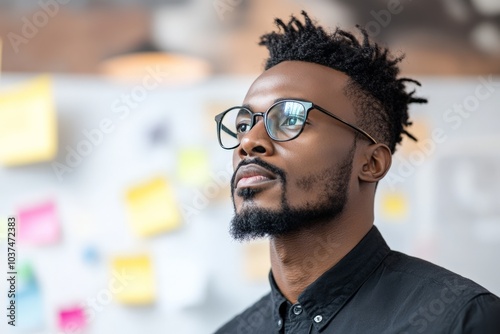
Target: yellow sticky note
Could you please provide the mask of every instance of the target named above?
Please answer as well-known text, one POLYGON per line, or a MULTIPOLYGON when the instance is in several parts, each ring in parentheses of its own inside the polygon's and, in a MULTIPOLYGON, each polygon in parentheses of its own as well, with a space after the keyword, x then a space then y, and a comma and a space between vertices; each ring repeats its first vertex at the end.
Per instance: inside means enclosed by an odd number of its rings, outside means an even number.
POLYGON ((14 89, 0 93, 0 163, 6 165, 20 165, 52 160, 57 152, 57 124, 55 108, 52 93, 51 80, 49 76, 41 76, 14 89))
POLYGON ((126 304, 139 305, 150 304, 154 302, 156 293, 154 276, 152 263, 148 255, 138 255, 136 256, 117 256, 112 261, 112 274, 116 283, 114 287, 116 292, 116 300, 121 303, 126 304))
POLYGON ((187 184, 192 185, 196 185, 198 186, 204 184, 209 178, 209 174, 210 168, 208 158, 208 154, 205 149, 197 148, 183 149, 179 154, 178 161, 178 176, 181 181, 187 184))
POLYGON ((402 193, 398 193, 386 193, 382 194, 381 209, 383 218, 389 220, 400 221, 405 220, 408 216, 409 209, 409 205, 407 197, 402 193))
POLYGON ((136 233, 142 236, 148 236, 163 232, 169 231, 180 226, 181 222, 181 216, 174 197, 173 191, 167 184, 165 179, 158 177, 145 184, 135 187, 128 191, 126 198, 129 217, 132 227, 136 233))
POLYGON ((245 275, 248 280, 257 282, 266 281, 268 277, 269 271, 271 267, 270 261, 269 244, 267 241, 254 241, 250 243, 245 245, 244 258, 244 271, 245 275))

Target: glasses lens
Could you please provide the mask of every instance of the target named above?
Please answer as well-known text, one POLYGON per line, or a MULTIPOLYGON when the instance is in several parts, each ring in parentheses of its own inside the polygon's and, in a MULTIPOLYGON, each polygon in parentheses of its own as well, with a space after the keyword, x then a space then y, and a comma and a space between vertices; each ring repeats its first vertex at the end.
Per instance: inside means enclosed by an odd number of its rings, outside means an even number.
POLYGON ((293 101, 282 101, 271 108, 267 116, 267 129, 271 137, 276 140, 288 140, 293 138, 299 134, 306 120, 306 109, 301 103, 293 101))
POLYGON ((240 142, 242 135, 250 130, 252 118, 249 110, 241 108, 234 108, 225 113, 221 121, 220 133, 219 134, 222 144, 224 148, 232 148, 237 146, 240 142))

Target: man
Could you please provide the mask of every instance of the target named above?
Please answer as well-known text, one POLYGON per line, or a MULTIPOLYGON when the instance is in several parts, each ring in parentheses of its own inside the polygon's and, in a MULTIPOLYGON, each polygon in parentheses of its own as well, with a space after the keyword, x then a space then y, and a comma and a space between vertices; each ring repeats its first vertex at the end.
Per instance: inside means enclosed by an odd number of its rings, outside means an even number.
POLYGON ((271 292, 217 331, 219 333, 500 333, 499 318, 500 299, 472 281, 427 262, 390 250, 374 224, 374 197, 377 184, 388 171, 396 146, 407 133, 409 104, 427 102, 406 91, 405 83, 418 83, 412 79, 398 78, 399 70, 397 65, 401 58, 392 58, 386 50, 369 41, 367 33, 361 29, 364 39, 360 42, 351 34, 338 29, 331 35, 312 22, 306 13, 302 12, 305 24, 293 16, 287 25, 277 18, 276 23, 282 31, 263 35, 260 44, 270 49, 265 71, 252 84, 241 106, 232 108, 216 116, 219 142, 223 148, 234 150, 233 163, 235 171, 231 184, 235 214, 231 224, 231 233, 238 241, 269 236, 272 268, 270 275, 271 292))

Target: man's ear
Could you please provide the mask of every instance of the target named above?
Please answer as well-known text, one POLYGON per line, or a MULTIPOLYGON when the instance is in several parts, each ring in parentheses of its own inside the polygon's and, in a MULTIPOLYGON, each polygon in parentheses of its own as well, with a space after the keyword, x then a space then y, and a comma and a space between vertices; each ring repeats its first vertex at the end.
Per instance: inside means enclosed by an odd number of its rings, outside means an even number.
POLYGON ((391 166, 392 160, 392 154, 390 150, 387 145, 379 143, 366 147, 363 158, 363 164, 361 170, 359 174, 359 179, 365 182, 377 182, 383 178, 386 174, 391 166))

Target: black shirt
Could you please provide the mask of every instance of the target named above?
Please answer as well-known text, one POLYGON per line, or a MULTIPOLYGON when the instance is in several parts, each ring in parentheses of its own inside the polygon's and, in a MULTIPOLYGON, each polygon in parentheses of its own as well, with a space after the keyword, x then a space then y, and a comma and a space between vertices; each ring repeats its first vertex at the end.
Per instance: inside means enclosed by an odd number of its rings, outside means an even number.
POLYGON ((350 253, 305 289, 294 306, 283 297, 270 273, 271 292, 218 330, 215 334, 320 333, 396 333, 400 334, 413 333, 461 333, 500 334, 500 299, 472 281, 426 261, 390 250, 375 225, 350 253))

